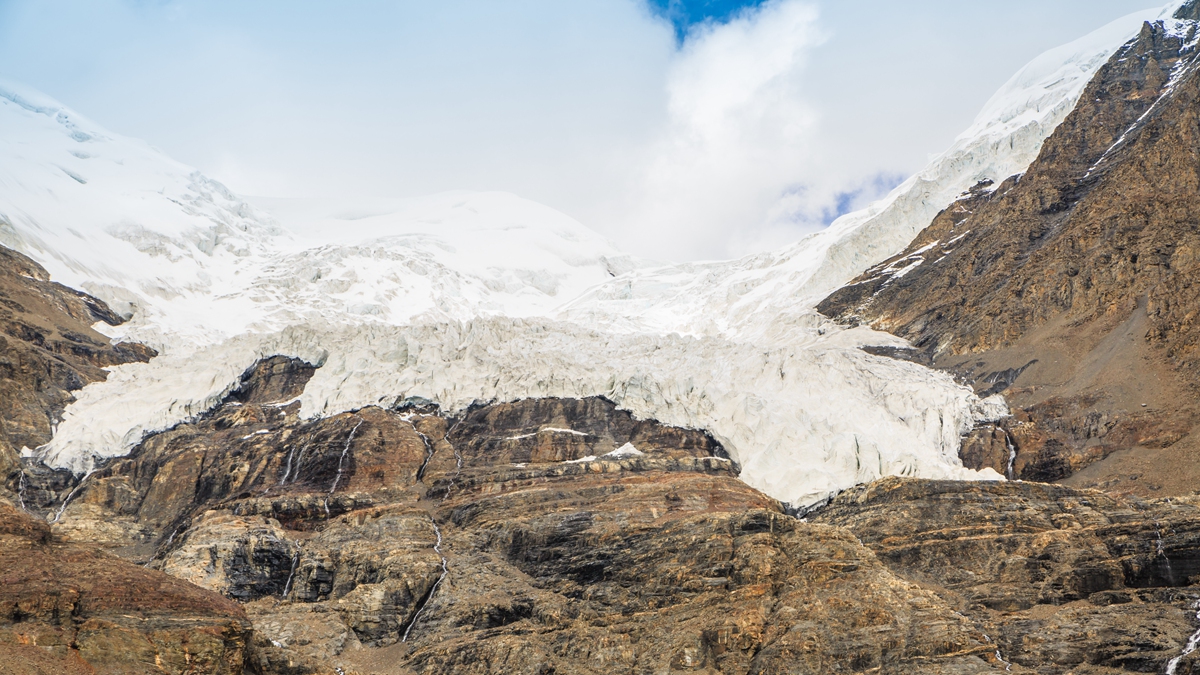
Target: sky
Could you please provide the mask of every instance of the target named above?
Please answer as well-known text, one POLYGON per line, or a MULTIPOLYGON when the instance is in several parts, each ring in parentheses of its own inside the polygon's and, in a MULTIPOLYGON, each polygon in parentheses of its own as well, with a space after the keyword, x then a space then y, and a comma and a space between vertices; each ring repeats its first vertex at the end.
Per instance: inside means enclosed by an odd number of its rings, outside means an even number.
POLYGON ((951 144, 996 90, 1029 59, 1129 13, 1165 3, 1143 0, 1008 0, 999 4, 957 0, 569 0, 340 0, 0 0, 0 75, 33 86, 117 133, 142 138, 245 195, 355 199, 417 196, 451 190, 505 190, 561 210, 635 255, 674 261, 727 258, 783 246, 884 194, 951 144))

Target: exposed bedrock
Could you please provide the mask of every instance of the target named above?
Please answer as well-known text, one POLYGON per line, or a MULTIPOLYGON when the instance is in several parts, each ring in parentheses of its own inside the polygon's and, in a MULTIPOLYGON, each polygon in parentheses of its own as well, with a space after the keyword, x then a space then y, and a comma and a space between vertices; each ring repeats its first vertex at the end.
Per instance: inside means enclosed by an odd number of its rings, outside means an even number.
MULTIPOLYGON (((100 300, 51 281, 46 270, 24 255, 0 246, 0 480, 14 493, 19 491, 22 481, 19 453, 24 448, 35 448, 49 441, 65 407, 74 400, 72 393, 86 385, 106 378, 105 366, 148 360, 155 352, 141 345, 127 343, 111 344, 108 338, 91 329, 98 321, 117 326, 123 321, 100 300)), ((63 486, 70 490, 71 480, 64 475, 49 483, 42 481, 44 490, 52 490, 52 494, 30 495, 31 499, 49 502, 60 498, 63 486)))
POLYGON ((86 479, 54 528, 64 538, 100 542, 110 550, 241 602, 256 628, 250 667, 261 672, 462 673, 663 673, 983 672, 1003 667, 976 626, 929 591, 895 576, 846 529, 797 521, 777 502, 737 480, 737 467, 708 434, 636 419, 604 399, 544 399, 479 406, 451 419, 432 409, 367 409, 309 422, 296 417, 295 388, 277 383, 304 379, 302 362, 273 359, 247 372, 247 385, 203 419, 147 438, 130 457, 111 462, 86 479))
MULTIPOLYGON (((1076 486, 1102 486, 1149 496, 1190 494, 1200 479, 1200 350, 1200 286, 1194 284, 1200 270, 1200 65, 1195 22, 1145 23, 1141 33, 1099 70, 1074 111, 1053 134, 1027 172, 996 185, 979 185, 939 215, 904 252, 872 269, 822 302, 819 310, 847 322, 863 322, 909 339, 927 361, 956 374, 980 393, 1003 393, 1019 414, 1002 425, 1008 439, 996 444, 996 429, 979 430, 962 452, 967 466, 1008 469, 1008 444, 1016 451, 1014 476, 1039 480, 1066 480, 1076 486)), ((1193 19, 1196 3, 1188 3, 1179 18, 1193 19)))
POLYGON ((269 673, 549 673, 960 673, 989 672, 1092 673, 1152 672, 1180 654, 1196 626, 1191 604, 1200 598, 1200 516, 1192 500, 1148 501, 1030 483, 981 484, 891 479, 848 492, 805 522, 737 479, 737 468, 708 434, 635 419, 603 399, 542 399, 478 406, 454 418, 431 409, 365 409, 324 419, 300 420, 294 400, 309 365, 273 358, 248 371, 244 386, 205 418, 147 438, 131 456, 110 463, 86 479, 53 528, 61 537, 91 542, 242 603, 255 628, 248 668, 269 673))
POLYGON ((16 674, 112 674, 206 673, 235 675, 242 672, 250 641, 250 623, 239 604, 157 571, 144 569, 86 544, 56 542, 46 523, 0 504, 0 672, 16 674))
MULTIPOLYGON (((851 530, 898 576, 932 590, 949 605, 964 613, 992 638, 1006 661, 1034 673, 1068 673, 1162 672, 1167 661, 1179 656, 1197 628, 1195 604, 1200 596, 1200 498, 1148 500, 1036 483, 966 483, 892 478, 843 493, 812 519, 851 530)), ((1195 653, 1179 662, 1177 673, 1200 672, 1195 653)))

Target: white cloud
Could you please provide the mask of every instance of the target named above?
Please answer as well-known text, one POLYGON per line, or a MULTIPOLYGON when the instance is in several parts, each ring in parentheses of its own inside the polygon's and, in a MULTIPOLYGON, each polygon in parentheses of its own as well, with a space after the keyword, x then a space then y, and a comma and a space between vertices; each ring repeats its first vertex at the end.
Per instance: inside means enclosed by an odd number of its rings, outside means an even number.
POLYGON ((243 192, 284 196, 403 197, 457 189, 510 191, 557 208, 611 237, 622 248, 645 256, 678 259, 722 257, 779 246, 886 191, 895 175, 915 171, 966 127, 993 91, 1030 58, 1156 0, 1010 0, 1004 3, 774 0, 725 24, 701 25, 679 48, 671 25, 650 13, 644 0, 419 0, 319 2, 315 0, 0 0, 0 73, 41 89, 119 133, 141 137, 243 192))
POLYGON ((817 130, 818 113, 803 98, 801 77, 812 48, 822 41, 817 9, 811 4, 794 0, 774 0, 723 25, 707 24, 692 32, 668 69, 666 83, 668 117, 662 136, 651 144, 641 166, 635 168, 636 184, 630 187, 626 217, 609 216, 621 223, 617 238, 623 240, 640 231, 647 249, 669 258, 686 259, 728 250, 733 240, 768 225, 771 216, 782 212, 776 205, 786 196, 795 197, 795 186, 810 164, 811 137, 817 130))

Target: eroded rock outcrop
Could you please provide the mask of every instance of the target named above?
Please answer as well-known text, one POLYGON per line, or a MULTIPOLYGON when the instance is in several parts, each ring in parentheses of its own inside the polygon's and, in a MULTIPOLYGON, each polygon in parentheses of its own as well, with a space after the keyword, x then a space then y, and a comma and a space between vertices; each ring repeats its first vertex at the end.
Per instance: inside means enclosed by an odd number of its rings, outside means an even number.
MULTIPOLYGON (((1194 499, 1148 501, 1031 483, 992 484, 890 479, 845 493, 805 521, 737 479, 738 469, 711 435, 634 418, 603 399, 541 399, 477 406, 456 417, 431 407, 369 408, 324 419, 302 420, 296 400, 313 366, 278 356, 255 365, 226 401, 201 419, 147 438, 130 457, 109 462, 81 483, 53 530, 70 540, 91 542, 241 603, 255 628, 246 667, 264 673, 462 673, 962 673, 1004 671, 1054 674, 1150 672, 1179 656, 1193 632, 1200 577, 1200 513, 1194 499)), ((1003 443, 1008 431, 996 428, 991 443, 1003 443)), ((1180 674, 1192 667, 1190 656, 1177 663, 1180 674)))
POLYGON ((294 388, 271 380, 300 381, 307 364, 275 358, 247 372, 246 386, 202 420, 150 437, 130 457, 112 462, 87 478, 54 529, 65 537, 93 542, 243 603, 257 631, 251 665, 262 672, 455 673, 763 673, 888 672, 972 673, 1003 668, 980 631, 930 591, 894 575, 846 529, 797 521, 778 503, 741 482, 721 446, 706 433, 637 420, 604 399, 545 399, 478 406, 454 418, 430 409, 368 409, 312 421, 297 418, 294 388))
MULTIPOLYGON (((23 491, 26 482, 37 483, 40 494, 28 494, 32 502, 57 500, 74 486, 69 476, 62 475, 33 478, 20 472, 19 452, 24 448, 35 448, 49 441, 65 407, 74 400, 71 393, 92 382, 105 380, 107 366, 147 360, 155 353, 142 345, 126 343, 114 344, 91 327, 99 321, 118 326, 123 320, 98 299, 50 281, 47 271, 24 255, 0 246, 0 478, 14 495, 23 491)), ((47 475, 43 467, 31 470, 47 475)))

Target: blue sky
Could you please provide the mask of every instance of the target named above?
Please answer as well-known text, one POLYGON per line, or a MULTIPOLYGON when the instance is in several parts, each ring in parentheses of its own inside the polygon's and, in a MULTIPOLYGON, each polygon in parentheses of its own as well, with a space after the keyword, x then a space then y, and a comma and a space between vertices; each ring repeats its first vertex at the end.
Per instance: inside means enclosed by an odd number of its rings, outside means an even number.
POLYGON ((862 206, 951 144, 997 88, 1031 58, 1158 0, 1007 0, 1003 3, 967 3, 960 0, 770 0, 754 4, 716 0, 467 0, 35 0, 0 0, 0 75, 37 88, 118 133, 142 138, 247 195, 346 198, 419 195, 454 189, 509 191, 557 208, 641 255, 678 260, 733 256, 779 246, 825 225, 833 215, 862 206))
POLYGON ((677 39, 681 41, 685 38, 687 30, 694 25, 708 21, 725 22, 743 9, 761 4, 761 0, 649 0, 650 5, 656 13, 662 15, 670 21, 676 30, 677 39))

